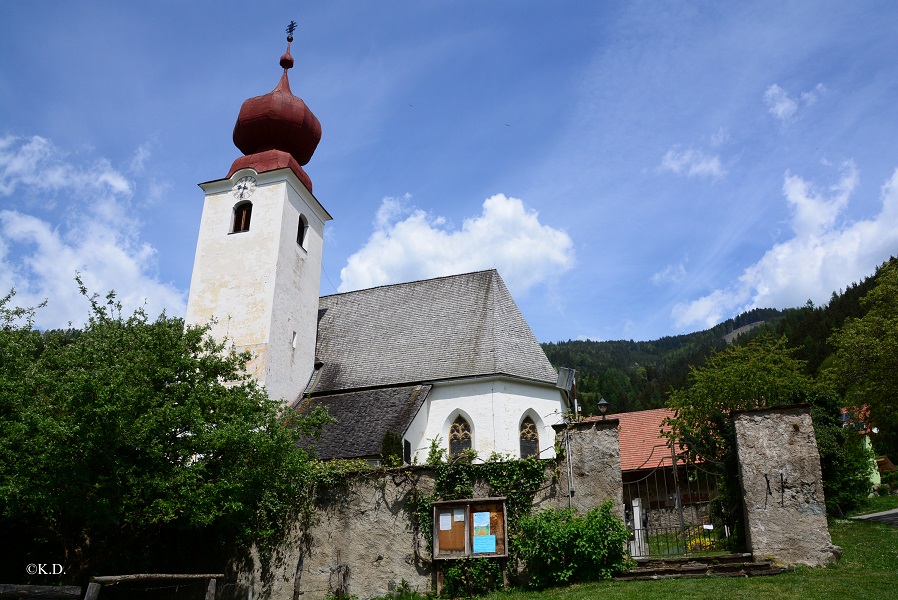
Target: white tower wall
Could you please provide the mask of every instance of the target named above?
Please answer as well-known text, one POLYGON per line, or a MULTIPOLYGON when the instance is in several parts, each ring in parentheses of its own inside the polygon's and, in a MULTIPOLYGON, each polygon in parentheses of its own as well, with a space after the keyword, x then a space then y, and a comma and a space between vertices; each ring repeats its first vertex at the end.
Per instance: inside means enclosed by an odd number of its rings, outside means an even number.
POLYGON ((242 169, 227 179, 200 184, 206 193, 186 314, 186 323, 200 325, 214 321, 210 333, 216 340, 227 340, 239 351, 248 350, 254 356, 246 368, 267 390, 270 396, 288 403, 294 401, 306 386, 314 365, 324 223, 332 218, 289 168, 257 174, 253 169, 242 169), (234 209, 241 202, 232 193, 234 184, 246 174, 256 178, 256 189, 247 200, 253 204, 249 231, 232 233, 234 209), (308 224, 302 245, 296 243, 301 214, 308 224))

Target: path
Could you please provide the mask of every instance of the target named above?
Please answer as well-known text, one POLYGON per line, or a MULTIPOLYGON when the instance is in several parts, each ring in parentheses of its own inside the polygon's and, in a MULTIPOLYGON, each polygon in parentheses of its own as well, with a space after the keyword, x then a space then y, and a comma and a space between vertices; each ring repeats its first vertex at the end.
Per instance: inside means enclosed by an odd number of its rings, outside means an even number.
POLYGON ((887 511, 852 517, 854 519, 868 520, 883 523, 894 526, 898 526, 898 509, 893 509, 888 511, 887 511))

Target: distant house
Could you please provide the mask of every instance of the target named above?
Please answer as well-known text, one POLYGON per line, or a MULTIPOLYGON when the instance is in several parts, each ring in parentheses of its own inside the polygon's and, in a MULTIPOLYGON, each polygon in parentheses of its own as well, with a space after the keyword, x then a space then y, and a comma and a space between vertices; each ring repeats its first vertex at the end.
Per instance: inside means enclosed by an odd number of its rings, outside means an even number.
MULTIPOLYGON (((871 423, 869 406, 864 405, 857 407, 842 407, 841 414, 842 427, 845 429, 851 429, 857 432, 861 437, 864 448, 872 453, 872 444, 871 435, 878 433, 878 429, 871 423)), ((881 476, 884 471, 880 468, 880 464, 885 465, 891 464, 887 457, 879 457, 871 460, 868 476, 869 476, 871 485, 875 487, 880 485, 882 481, 881 476), (886 459, 880 462, 879 458, 886 459)))
POLYGON ((632 474, 649 469, 671 465, 671 447, 667 438, 662 436, 662 432, 670 432, 670 427, 662 424, 665 419, 675 416, 675 410, 664 408, 609 415, 607 418, 614 418, 619 420, 620 436, 621 469, 625 473, 632 474))
MULTIPOLYGON (((722 514, 713 514, 711 505, 716 489, 716 479, 703 468, 701 463, 686 463, 677 456, 678 451, 663 434, 670 431, 670 427, 663 424, 664 419, 675 416, 675 411, 665 408, 609 415, 605 418, 619 419, 619 433, 624 505, 627 525, 635 536, 629 550, 634 557, 652 554, 675 554, 683 551, 685 539, 691 536, 699 541, 690 543, 708 546, 731 534, 722 514)), ((584 420, 600 420, 602 417, 590 417, 584 420)))

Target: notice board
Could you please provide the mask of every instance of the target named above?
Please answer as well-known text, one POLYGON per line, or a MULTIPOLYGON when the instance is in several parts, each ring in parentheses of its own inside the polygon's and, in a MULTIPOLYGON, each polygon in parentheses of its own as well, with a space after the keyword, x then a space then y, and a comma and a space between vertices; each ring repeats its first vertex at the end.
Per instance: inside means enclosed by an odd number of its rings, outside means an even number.
POLYGON ((507 524, 504 497, 435 502, 434 507, 434 521, 433 542, 435 559, 453 559, 469 557, 507 557, 507 524))

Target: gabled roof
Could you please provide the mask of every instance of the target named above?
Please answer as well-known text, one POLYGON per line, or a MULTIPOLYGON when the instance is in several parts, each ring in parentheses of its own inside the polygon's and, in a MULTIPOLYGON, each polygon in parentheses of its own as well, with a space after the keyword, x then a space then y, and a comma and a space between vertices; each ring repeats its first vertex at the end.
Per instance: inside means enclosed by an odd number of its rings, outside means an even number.
MULTIPOLYGON (((622 471, 648 469, 671 465, 671 453, 668 439, 661 436, 662 431, 671 431, 669 426, 662 427, 662 421, 666 418, 675 416, 675 411, 665 408, 608 415, 606 418, 619 420, 619 435, 621 466, 622 471)), ((586 417, 584 421, 599 421, 602 417, 586 417)))
POLYGON ((552 384, 556 383, 557 375, 496 270, 488 270, 473 273, 378 287, 320 298, 316 359, 323 363, 309 391, 313 395, 479 376, 500 374, 552 384))
POLYGON ((380 455, 385 435, 391 433, 402 436, 425 400, 432 386, 426 385, 414 385, 326 395, 307 398, 297 409, 304 412, 318 406, 326 407, 330 416, 335 419, 335 423, 324 426, 320 440, 305 438, 300 445, 313 448, 320 459, 371 457, 380 455))

